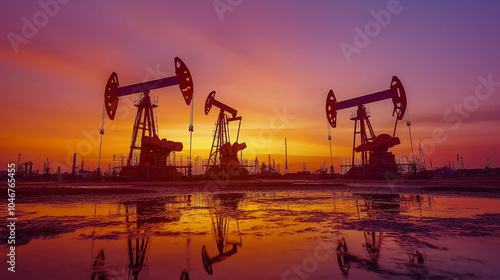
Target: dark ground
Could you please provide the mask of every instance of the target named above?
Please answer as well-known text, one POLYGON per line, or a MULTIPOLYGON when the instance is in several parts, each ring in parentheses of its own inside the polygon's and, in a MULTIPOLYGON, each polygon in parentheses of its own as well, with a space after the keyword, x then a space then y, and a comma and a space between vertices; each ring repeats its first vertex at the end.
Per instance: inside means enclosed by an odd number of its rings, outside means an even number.
POLYGON ((16 188, 16 201, 22 203, 64 200, 91 200, 95 197, 99 200, 118 195, 148 194, 152 195, 164 193, 186 194, 196 192, 260 191, 272 191, 315 190, 345 192, 428 194, 441 194, 445 195, 500 198, 500 177, 466 177, 440 178, 417 180, 398 178, 391 180, 359 180, 337 179, 318 179, 313 176, 300 179, 289 180, 281 179, 260 179, 221 181, 173 182, 97 182, 93 181, 73 182, 18 182, 16 188))

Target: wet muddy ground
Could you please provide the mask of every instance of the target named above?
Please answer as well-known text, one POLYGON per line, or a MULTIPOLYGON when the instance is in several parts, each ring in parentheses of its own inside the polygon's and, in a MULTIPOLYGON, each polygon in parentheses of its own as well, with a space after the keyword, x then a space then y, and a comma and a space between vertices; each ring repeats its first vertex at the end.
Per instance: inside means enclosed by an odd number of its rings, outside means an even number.
MULTIPOLYGON (((228 182, 86 183, 25 183, 18 185, 16 193, 16 273, 9 273, 5 264, 0 273, 2 279, 300 279, 500 279, 498 261, 500 254, 500 183, 498 178, 460 178, 456 179, 374 181, 316 180, 269 180, 228 182)), ((3 226, 1 232, 2 256, 7 254, 6 239, 7 232, 3 226)), ((0 218, 5 222, 8 210, 2 205, 0 218)))

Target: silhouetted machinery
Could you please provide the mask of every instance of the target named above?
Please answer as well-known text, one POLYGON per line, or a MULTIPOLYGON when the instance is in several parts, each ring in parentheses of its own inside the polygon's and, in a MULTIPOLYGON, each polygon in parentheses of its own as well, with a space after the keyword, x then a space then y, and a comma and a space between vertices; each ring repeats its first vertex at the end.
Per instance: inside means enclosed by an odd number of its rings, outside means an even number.
POLYGON ((352 155, 351 168, 345 176, 350 177, 375 178, 382 178, 390 173, 394 174, 398 174, 398 167, 396 164, 395 157, 388 149, 400 144, 400 139, 395 136, 397 124, 404 116, 407 106, 406 94, 403 85, 397 76, 393 76, 391 82, 390 89, 343 101, 338 102, 332 89, 327 95, 326 106, 326 113, 328 121, 331 127, 335 128, 337 123, 337 111, 352 107, 357 107, 357 111, 351 115, 350 119, 355 121, 354 132, 353 150, 352 155), (392 99, 393 107, 393 116, 396 115, 393 135, 383 134, 376 136, 369 120, 369 113, 366 111, 365 104, 383 100, 392 99), (361 153, 361 165, 355 165, 355 153, 361 153), (356 137, 359 133, 360 139, 360 144, 356 147, 356 137))
POLYGON ((171 179, 177 175, 177 171, 175 166, 167 166, 166 159, 172 151, 182 151, 183 147, 182 143, 159 138, 158 133, 158 124, 156 120, 157 97, 149 94, 150 90, 177 85, 179 85, 180 90, 187 105, 191 105, 193 94, 193 84, 191 75, 187 67, 179 57, 174 58, 176 76, 169 77, 121 87, 120 88, 117 75, 114 71, 108 79, 105 91, 105 107, 108 117, 113 120, 116 114, 118 103, 120 97, 137 93, 142 93, 134 105, 138 108, 133 129, 129 155, 128 156, 126 166, 122 167, 120 175, 126 177, 131 177, 141 179, 171 179))
POLYGON ((213 106, 218 107, 220 110, 218 118, 216 122, 212 145, 208 162, 207 167, 206 175, 213 178, 223 177, 228 178, 243 177, 248 175, 247 171, 240 163, 238 159, 238 152, 246 148, 246 143, 238 143, 240 129, 242 117, 237 115, 237 110, 234 109, 216 100, 215 97, 216 92, 212 91, 207 97, 205 105, 205 113, 207 116, 213 106), (238 132, 237 131, 236 141, 231 146, 229 130, 229 122, 233 121, 239 121, 238 132), (226 112, 232 115, 228 119, 226 112))

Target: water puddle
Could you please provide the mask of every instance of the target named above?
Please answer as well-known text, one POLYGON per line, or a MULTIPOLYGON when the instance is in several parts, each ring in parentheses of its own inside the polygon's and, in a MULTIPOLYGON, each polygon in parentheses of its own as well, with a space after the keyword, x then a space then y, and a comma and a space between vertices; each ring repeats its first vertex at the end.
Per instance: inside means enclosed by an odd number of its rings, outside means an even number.
MULTIPOLYGON (((18 204, 17 243, 17 271, 14 279, 277 279, 497 279, 500 274, 497 265, 500 249, 500 211, 498 199, 414 195, 329 192, 323 191, 278 191, 182 194, 154 196, 146 194, 111 202, 88 203, 74 202, 46 204, 36 203, 18 204)), ((6 250, 6 244, 2 244, 2 255, 6 250)))

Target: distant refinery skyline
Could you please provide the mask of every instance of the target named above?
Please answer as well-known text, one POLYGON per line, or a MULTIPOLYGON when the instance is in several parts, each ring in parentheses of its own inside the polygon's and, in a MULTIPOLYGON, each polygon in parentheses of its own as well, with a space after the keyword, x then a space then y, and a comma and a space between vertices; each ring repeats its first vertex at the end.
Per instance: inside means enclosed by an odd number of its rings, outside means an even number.
MULTIPOLYGON (((494 1, 450 1, 430 2, 408 1, 311 1, 306 4, 274 1, 207 1, 191 2, 149 1, 145 3, 134 1, 83 2, 55 0, 42 0, 38 2, 9 1, 0 3, 3 23, 0 27, 0 70, 2 74, 2 133, 0 137, 0 170, 6 169, 7 163, 30 160, 41 169, 48 156, 53 172, 60 165, 63 171, 71 169, 73 153, 84 159, 87 166, 97 168, 104 87, 110 74, 116 71, 121 85, 125 85, 174 75, 173 57, 180 56, 190 69, 194 84, 194 108, 193 157, 208 158, 216 112, 205 115, 203 108, 207 95, 215 89, 218 98, 236 109, 242 117, 240 141, 248 144, 242 155, 244 159, 267 162, 269 153, 284 172, 286 136, 290 172, 302 171, 303 162, 310 171, 331 163, 325 107, 326 95, 331 88, 340 101, 390 88, 391 77, 397 74, 406 89, 414 155, 419 158, 418 144, 422 146, 428 169, 431 158, 434 168, 444 166, 462 156, 466 168, 485 168, 487 158, 498 167, 500 131, 500 75, 498 50, 500 46, 498 34, 500 2, 494 1)), ((185 149, 177 155, 189 156, 189 109, 176 86, 152 91, 158 98, 157 118, 160 137, 183 143, 185 149)), ((113 163, 113 154, 128 154, 136 108, 132 105, 136 96, 122 98, 117 116, 113 122, 106 117, 101 160, 103 170, 113 163)), ((339 158, 351 157, 354 121, 349 120, 351 110, 339 111, 337 128, 331 128, 334 169, 339 172, 339 158)), ((392 133, 394 123, 391 100, 368 104, 375 134, 392 133)), ((402 143, 391 150, 397 156, 412 157, 406 117, 399 122, 396 134, 402 143)))

